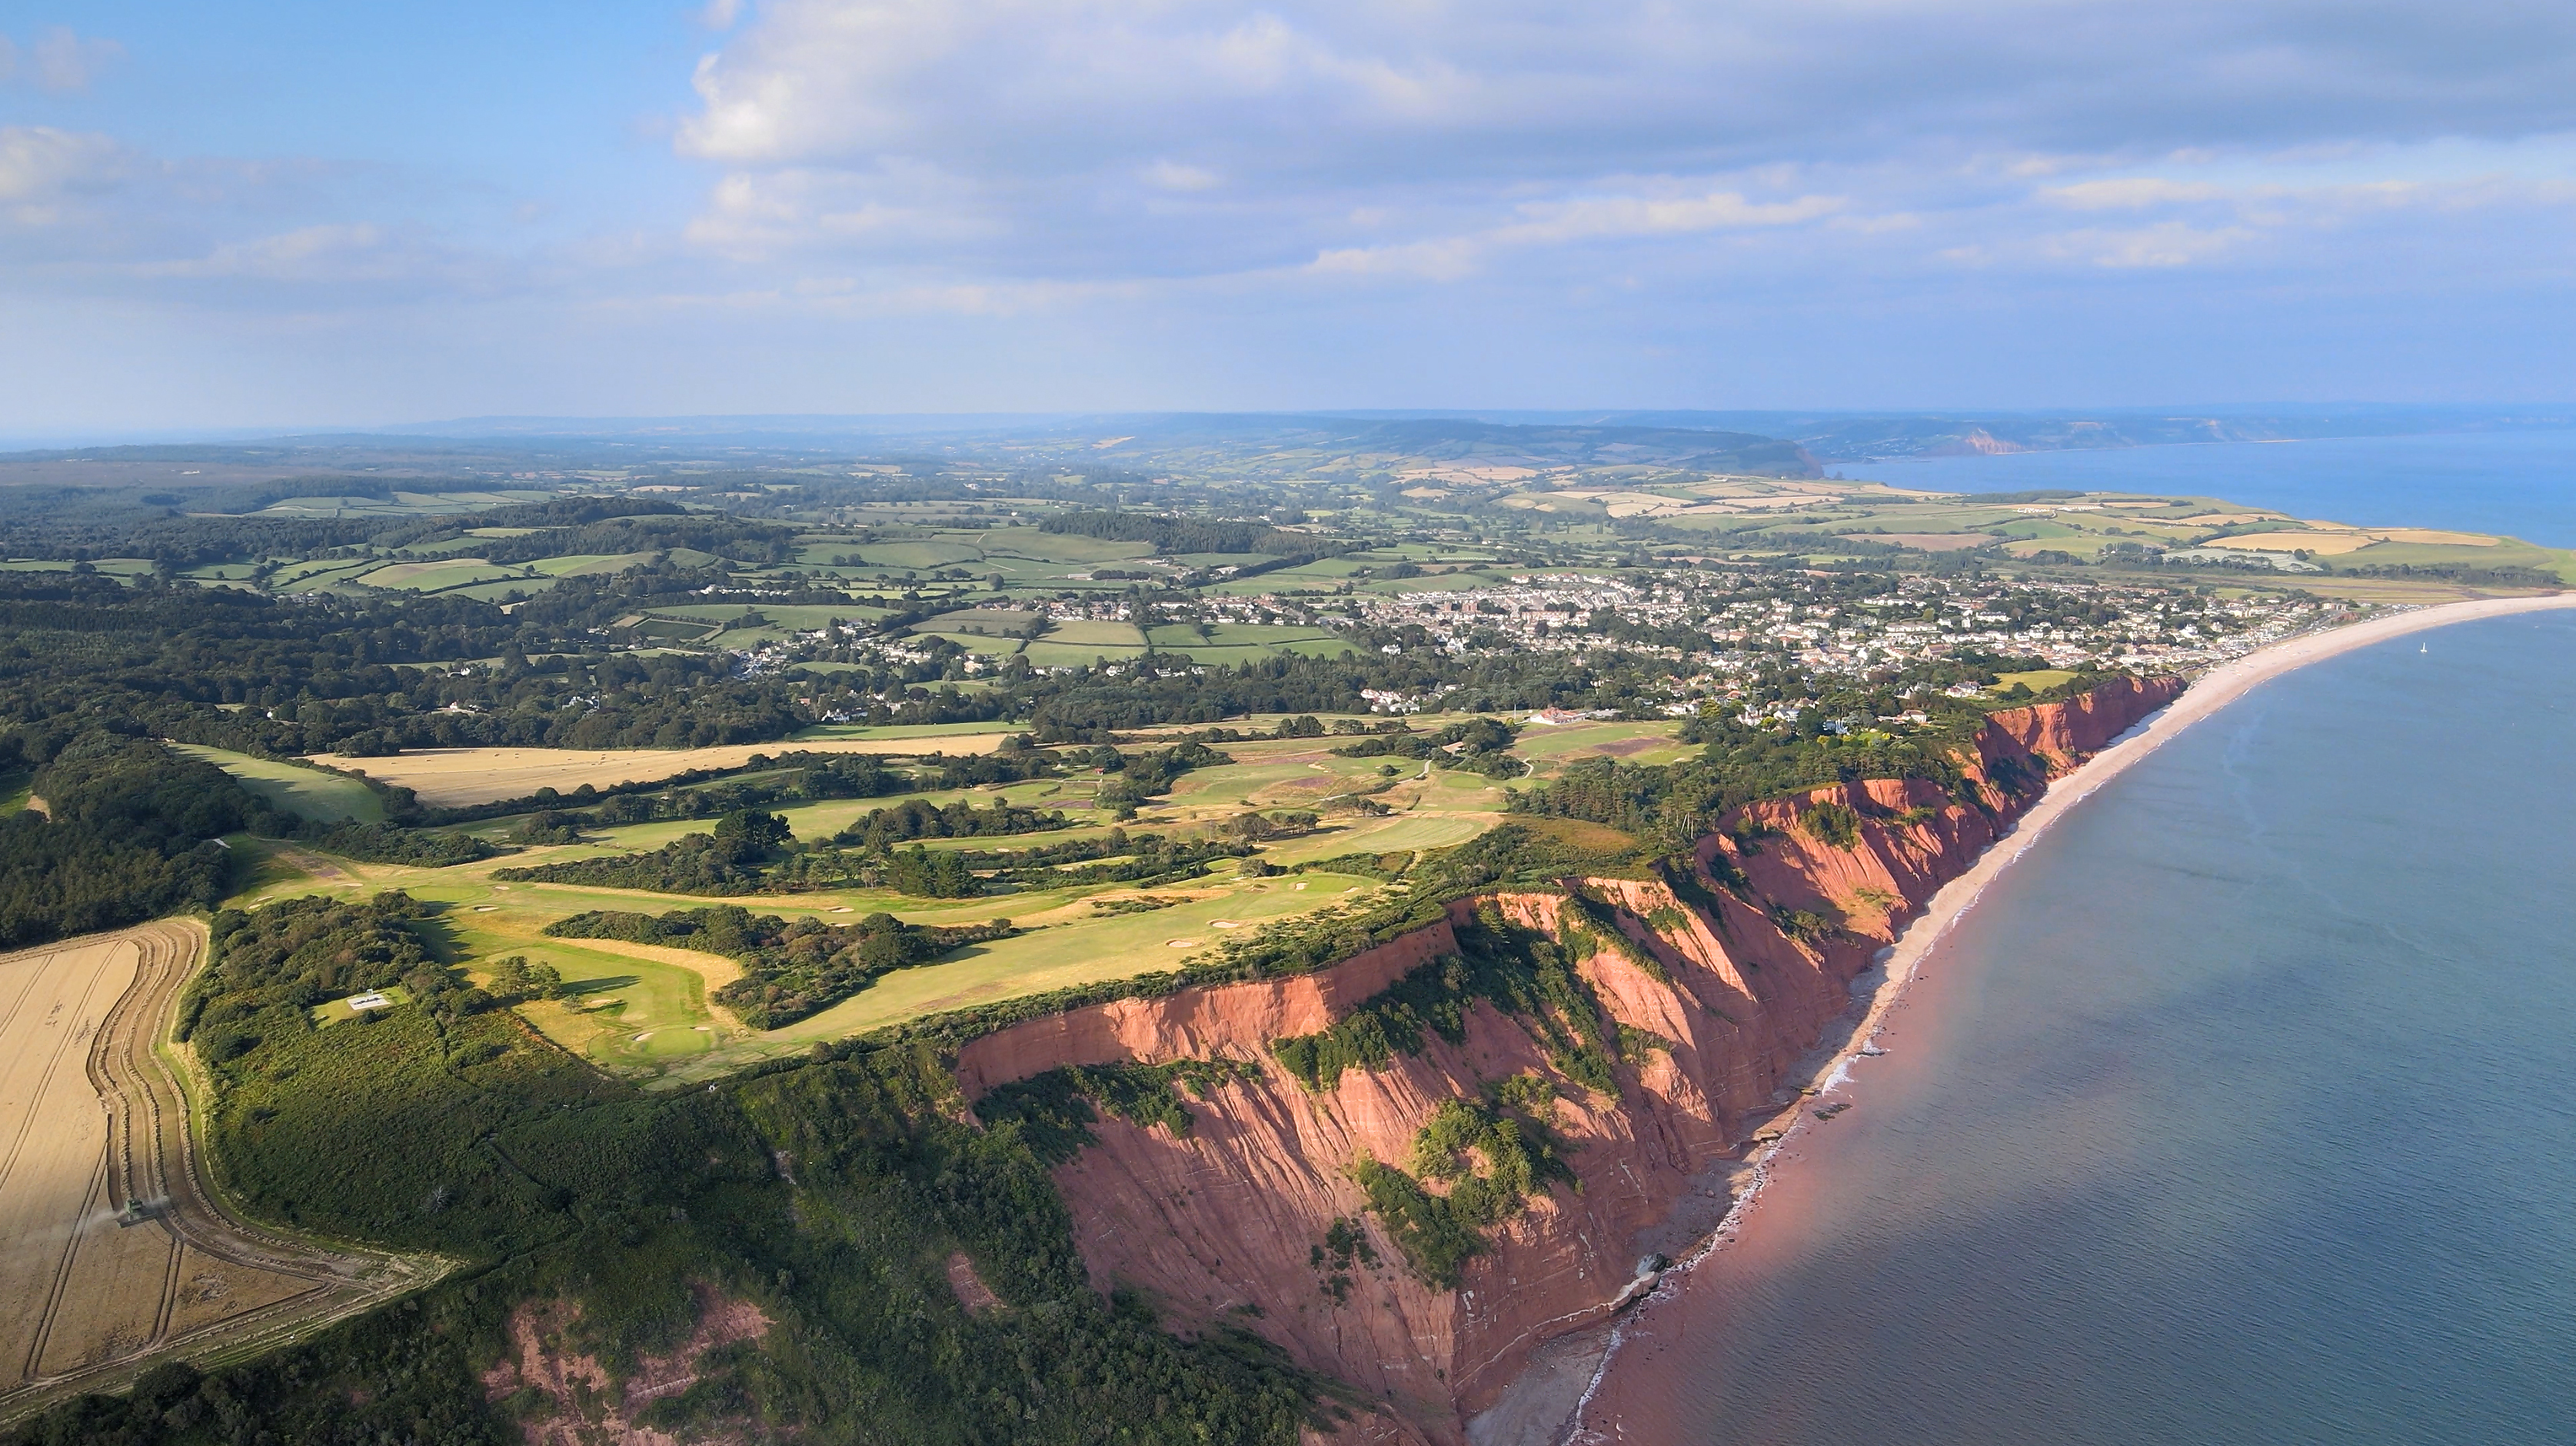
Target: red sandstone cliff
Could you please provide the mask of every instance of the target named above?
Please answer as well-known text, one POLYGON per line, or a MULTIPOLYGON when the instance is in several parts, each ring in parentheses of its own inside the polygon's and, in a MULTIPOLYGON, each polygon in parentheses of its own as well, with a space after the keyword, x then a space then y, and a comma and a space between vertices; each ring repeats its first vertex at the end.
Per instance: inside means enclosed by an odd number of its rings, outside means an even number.
MULTIPOLYGON (((1756 804, 1743 811, 1771 829, 1749 852, 1729 831, 1701 841, 1699 861, 1747 879, 1706 913, 1654 880, 1566 880, 1616 913, 1659 970, 1604 947, 1577 965, 1612 1019, 1673 1042, 1621 1067, 1615 1098, 1564 1081, 1521 1025, 1480 1002, 1459 1046, 1432 1038, 1425 1051, 1310 1093, 1270 1056, 1272 1039, 1319 1030, 1417 965, 1457 948, 1453 928, 1478 902, 1460 901, 1443 921, 1314 975, 1100 1005, 1004 1030, 965 1047, 956 1068, 969 1095, 1061 1065, 1223 1056, 1262 1065, 1260 1077, 1224 1083, 1193 1103, 1186 1137, 1104 1118, 1095 1144, 1056 1171, 1094 1282, 1144 1290, 1178 1324, 1241 1323, 1391 1408, 1366 1434, 1459 1443, 1548 1338, 1604 1318, 1644 1252, 1682 1253, 1728 1203, 1723 1172, 1757 1126, 1779 1112, 1785 1074, 1851 1004, 1851 985, 1909 915, 2010 826, 2039 788, 2182 691, 2178 680, 2115 684, 2083 698, 1994 714, 1967 773, 1982 789, 1980 808, 1922 782, 1877 781, 1756 804), (1348 1173, 1360 1153, 1399 1163, 1438 1104, 1525 1070, 1560 1082, 1552 1123, 1582 1189, 1555 1188, 1493 1232, 1455 1290, 1431 1287, 1405 1271, 1348 1173), (1310 1257, 1336 1219, 1365 1220, 1379 1260, 1337 1301, 1310 1257), (1850 806, 1861 820, 1850 847, 1831 847, 1798 827, 1805 810, 1824 801, 1850 806), (1770 907, 1823 914, 1842 929, 1802 941, 1775 924, 1770 907)), ((1510 921, 1558 935, 1564 897, 1529 891, 1491 898, 1510 921)))

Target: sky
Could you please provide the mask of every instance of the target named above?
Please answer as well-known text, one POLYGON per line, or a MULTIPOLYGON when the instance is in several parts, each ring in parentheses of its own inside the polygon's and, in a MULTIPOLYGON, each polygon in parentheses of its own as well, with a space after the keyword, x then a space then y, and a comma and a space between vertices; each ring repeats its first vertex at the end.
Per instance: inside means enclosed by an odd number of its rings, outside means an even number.
POLYGON ((379 426, 454 416, 1446 407, 1956 408, 2576 400, 2576 5, 2490 0, 1590 0, 709 0, 702 4, 0 0, 0 437, 231 427, 379 426))

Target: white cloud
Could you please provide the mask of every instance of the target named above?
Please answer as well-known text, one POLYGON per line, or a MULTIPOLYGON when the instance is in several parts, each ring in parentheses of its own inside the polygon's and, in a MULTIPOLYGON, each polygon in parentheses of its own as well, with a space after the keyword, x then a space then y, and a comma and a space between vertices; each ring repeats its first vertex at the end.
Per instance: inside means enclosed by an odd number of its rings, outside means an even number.
POLYGON ((94 231, 115 191, 149 165, 110 137, 50 127, 0 127, 0 243, 15 242, 20 253, 29 242, 46 249, 82 246, 87 232, 94 231))
POLYGON ((1167 191, 1190 192, 1210 190, 1223 184, 1223 177, 1214 170, 1158 158, 1141 170, 1141 176, 1148 184, 1167 191))
POLYGON ((805 168, 730 174, 717 183, 707 205, 683 233, 690 244, 740 260, 798 251, 857 245, 874 249, 954 243, 991 233, 994 223, 980 214, 974 188, 925 165, 897 162, 866 172, 805 168))
POLYGON ((1698 195, 1651 197, 1587 197, 1568 201, 1528 203, 1518 209, 1526 219, 1493 232, 1496 241, 1541 244, 1589 239, 1670 235, 1712 230, 1785 226, 1813 220, 1844 208, 1846 200, 1840 197, 1806 196, 1785 202, 1751 203, 1738 193, 1721 191, 1698 195))
POLYGON ((1475 273, 1485 248, 1474 238, 1450 238, 1376 246, 1336 248, 1321 251, 1305 269, 1313 274, 1334 277, 1402 277, 1440 282, 1455 281, 1475 273))
POLYGON ((2038 194, 2045 201, 2076 210, 2135 210, 2179 203, 2203 202, 2228 198, 2228 189, 2208 182, 2179 182, 2153 177, 2130 177, 2090 181, 2044 189, 2038 194))
POLYGON ((83 192, 95 192, 114 184, 132 169, 131 153, 110 137, 93 133, 70 132, 48 127, 0 127, 0 202, 18 204, 41 203, 83 192))
POLYGON ((2241 227, 2202 229, 2171 220, 2147 227, 2121 230, 2091 230, 2062 233, 2042 238, 2037 248, 2045 256, 2107 269, 2174 268, 2219 259, 2253 239, 2257 232, 2241 227))
POLYGON ((23 50, 6 35, 0 35, 0 84, 19 79, 49 92, 64 93, 86 90, 99 73, 126 58, 125 46, 112 39, 81 37, 68 27, 56 26, 39 33, 23 50))

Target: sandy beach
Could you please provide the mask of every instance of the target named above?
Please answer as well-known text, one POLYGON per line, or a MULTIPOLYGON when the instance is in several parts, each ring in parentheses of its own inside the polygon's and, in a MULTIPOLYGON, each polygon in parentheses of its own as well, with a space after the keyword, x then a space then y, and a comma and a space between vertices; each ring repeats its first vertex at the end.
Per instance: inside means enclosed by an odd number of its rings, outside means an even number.
MULTIPOLYGON (((2170 740, 2265 682, 2306 665, 2384 641, 2469 621, 2532 611, 2576 608, 2576 593, 2460 602, 2416 609, 2282 641, 2197 678, 2184 695, 2064 777, 1967 871, 1943 887, 1883 955, 1874 986, 1856 1010, 1850 1030, 1817 1049, 1801 1072, 1819 1094, 1848 1094, 1852 1089, 1852 1063, 1862 1049, 1872 1047, 1928 958, 1985 891, 2061 818, 2108 782, 2170 740)), ((1762 1206, 1798 1193, 1798 1160, 1816 1124, 1811 1112, 1801 1111, 1791 1129, 1754 1158, 1751 1185, 1698 1254, 1668 1273, 1662 1285, 1618 1326, 1565 1439, 1569 1442, 1607 1441, 1622 1436, 1613 1372, 1629 1336, 1652 1327, 1655 1313, 1687 1287, 1692 1270, 1744 1245, 1761 1254, 1762 1232, 1751 1227, 1762 1206)))

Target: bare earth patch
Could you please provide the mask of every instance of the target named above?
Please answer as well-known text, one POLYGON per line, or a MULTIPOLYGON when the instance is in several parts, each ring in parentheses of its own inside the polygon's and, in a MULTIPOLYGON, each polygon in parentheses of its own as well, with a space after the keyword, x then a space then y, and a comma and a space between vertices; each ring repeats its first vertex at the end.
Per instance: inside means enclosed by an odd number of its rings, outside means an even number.
POLYGON ((701 1379, 696 1367, 708 1352, 722 1346, 762 1337, 773 1323, 752 1304, 698 1288, 699 1320, 688 1339, 669 1355, 644 1354, 621 1387, 594 1355, 569 1349, 562 1336, 582 1315, 579 1305, 561 1300, 523 1303, 512 1314, 506 1327, 513 1355, 495 1364, 481 1379, 489 1399, 496 1402, 533 1390, 549 1405, 543 1412, 523 1412, 522 1431, 529 1446, 678 1446, 679 1438, 656 1428, 634 1424, 634 1416, 655 1401, 682 1394, 701 1379), (583 1402, 598 1412, 595 1421, 584 1417, 583 1402))
POLYGON ((1649 736, 1611 742, 1599 745, 1593 752, 1612 757, 1627 757, 1659 747, 1670 746, 1671 740, 1659 737, 1649 736))
POLYGON ((981 1279, 968 1256, 962 1251, 950 1253, 945 1263, 946 1278, 960 1303, 970 1314, 981 1316, 1001 1309, 1004 1303, 981 1279))

